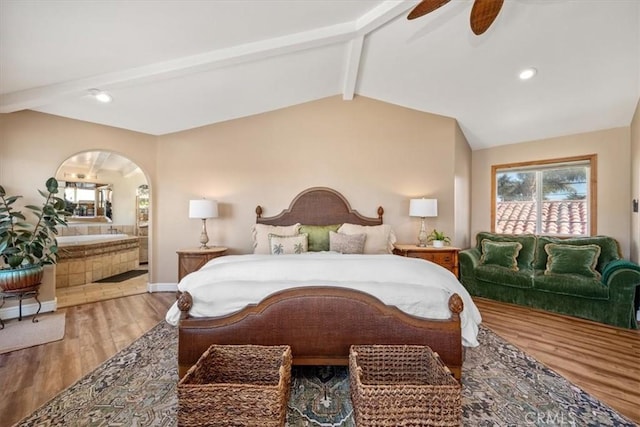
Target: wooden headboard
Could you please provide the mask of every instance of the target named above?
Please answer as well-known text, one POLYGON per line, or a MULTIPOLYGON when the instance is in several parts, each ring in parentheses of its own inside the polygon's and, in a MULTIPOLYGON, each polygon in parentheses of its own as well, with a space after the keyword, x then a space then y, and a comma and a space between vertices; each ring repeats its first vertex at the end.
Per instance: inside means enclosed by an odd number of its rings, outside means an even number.
POLYGON ((343 195, 332 189, 325 187, 313 187, 303 191, 294 198, 289 207, 276 216, 270 217, 262 217, 262 206, 256 206, 256 223, 271 225, 289 225, 297 223, 308 225, 327 225, 349 223, 364 225, 381 225, 384 209, 380 206, 377 211, 377 218, 363 216, 355 210, 351 209, 350 204, 343 195))

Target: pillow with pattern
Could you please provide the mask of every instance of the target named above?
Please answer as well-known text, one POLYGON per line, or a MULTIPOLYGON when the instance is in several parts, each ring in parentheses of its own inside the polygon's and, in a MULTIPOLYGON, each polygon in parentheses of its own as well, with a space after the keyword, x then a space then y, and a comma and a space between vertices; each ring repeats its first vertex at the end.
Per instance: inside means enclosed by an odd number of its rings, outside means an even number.
POLYGON ((254 254, 271 254, 271 249, 269 239, 269 234, 272 234, 282 236, 291 236, 298 235, 300 226, 300 224, 299 223, 288 226, 277 226, 261 224, 254 224, 252 228, 252 234, 254 246, 254 254))
POLYGON ((366 234, 354 234, 350 235, 329 231, 330 249, 332 251, 339 252, 345 254, 363 254, 366 240, 366 234))
POLYGON ((269 242, 271 250, 271 254, 277 255, 290 254, 300 254, 308 252, 308 234, 304 233, 293 236, 282 236, 273 234, 269 234, 269 242))
POLYGON ((344 223, 338 230, 339 233, 351 235, 358 234, 365 234, 366 238, 364 250, 364 254, 389 254, 393 253, 393 245, 396 241, 396 237, 389 224, 386 224, 374 226, 365 226, 348 223, 344 223))

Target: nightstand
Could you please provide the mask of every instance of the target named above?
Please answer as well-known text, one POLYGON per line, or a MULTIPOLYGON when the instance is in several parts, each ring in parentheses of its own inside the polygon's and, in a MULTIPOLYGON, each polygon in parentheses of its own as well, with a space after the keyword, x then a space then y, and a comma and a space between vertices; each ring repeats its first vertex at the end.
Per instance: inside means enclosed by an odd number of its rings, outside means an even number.
POLYGON ((426 247, 418 247, 417 245, 403 244, 396 244, 394 247, 394 254, 408 257, 419 258, 433 262, 442 266, 449 270, 457 277, 459 277, 459 263, 458 256, 460 249, 455 247, 446 246, 438 248, 430 246, 426 247))
POLYGON ((178 258, 178 281, 180 281, 183 277, 192 272, 196 271, 212 259, 225 255, 228 249, 225 247, 211 247, 206 249, 196 248, 177 250, 178 258))

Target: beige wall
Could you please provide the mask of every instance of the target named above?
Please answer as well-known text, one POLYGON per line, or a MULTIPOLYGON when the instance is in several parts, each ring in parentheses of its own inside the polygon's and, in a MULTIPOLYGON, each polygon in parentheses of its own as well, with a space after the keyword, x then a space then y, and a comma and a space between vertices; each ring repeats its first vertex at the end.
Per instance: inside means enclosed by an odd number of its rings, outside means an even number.
POLYGON ((473 152, 472 167, 472 191, 471 204, 473 211, 471 226, 472 235, 491 228, 491 165, 591 154, 598 154, 598 191, 597 234, 610 235, 619 241, 624 256, 628 258, 630 250, 630 178, 631 172, 629 159, 631 154, 630 141, 630 129, 625 127, 503 146, 473 152))
POLYGON ((251 252, 250 226, 254 223, 254 207, 261 203, 267 215, 276 215, 301 191, 312 186, 330 186, 343 193, 363 215, 375 216, 378 205, 385 207, 385 221, 393 226, 400 242, 415 242, 420 219, 408 217, 409 198, 422 196, 435 197, 439 202, 439 217, 427 220, 427 227, 444 230, 458 246, 467 247, 475 232, 490 229, 490 166, 495 164, 596 153, 598 157, 598 232, 618 238, 626 257, 638 239, 631 239, 632 217, 636 228, 637 215, 630 215, 630 194, 638 198, 640 135, 640 122, 637 111, 631 128, 620 128, 506 146, 472 152, 455 120, 412 110, 361 97, 348 102, 332 97, 281 110, 159 137, 29 111, 0 115, 0 183, 11 193, 24 194, 26 202, 37 201, 36 189, 71 155, 88 150, 110 150, 129 158, 144 169, 151 187, 152 283, 171 283, 177 280, 176 249, 197 246, 201 222, 188 219, 188 199, 205 196, 219 200, 221 217, 207 222, 211 243, 230 247, 234 253, 251 252))
POLYGON ((471 172, 472 152, 460 127, 456 125, 455 134, 455 170, 454 175, 455 213, 454 217, 455 227, 455 236, 454 240, 457 246, 464 248, 468 247, 470 242, 471 208, 471 172))
MULTIPOLYGON (((454 181, 457 151, 470 151, 465 140, 456 137, 457 124, 453 119, 424 113, 361 97, 347 103, 336 96, 272 112, 164 136, 158 138, 158 189, 156 199, 160 238, 154 240, 160 261, 158 268, 160 281, 176 281, 175 249, 197 246, 201 222, 188 219, 188 199, 205 196, 220 201, 220 218, 207 221, 211 242, 233 248, 234 253, 246 253, 252 250, 250 228, 255 221, 255 207, 262 204, 266 216, 278 214, 300 191, 313 186, 328 186, 340 191, 361 214, 374 217, 379 204, 385 208, 384 221, 392 225, 400 242, 415 242, 420 219, 408 217, 409 198, 425 196, 434 197, 439 200, 439 217, 428 220, 427 227, 442 229, 452 237, 466 234, 468 230, 458 233, 454 219, 456 199, 454 181)), ((460 210, 469 211, 468 201, 460 210)), ((463 159, 457 169, 464 169, 463 159)))
MULTIPOLYGON (((639 101, 630 127, 631 155, 631 199, 635 199, 640 201, 640 103, 639 101)), ((640 262, 640 213, 631 213, 630 259, 636 263, 640 262)))
POLYGON ((89 150, 108 150, 122 155, 132 160, 140 166, 150 178, 155 177, 156 165, 155 161, 156 138, 153 136, 30 111, 25 111, 17 113, 0 114, 0 182, 9 194, 18 194, 24 196, 23 204, 30 203, 38 204, 41 200, 36 189, 43 189, 47 178, 55 175, 60 165, 72 155, 89 150))
POLYGON ((250 226, 255 222, 255 206, 260 203, 268 216, 280 213, 300 191, 313 186, 332 187, 344 194, 355 209, 366 216, 375 216, 379 204, 385 208, 385 222, 392 225, 400 242, 415 242, 420 219, 408 217, 409 198, 422 196, 437 197, 439 202, 439 217, 428 220, 428 227, 442 229, 460 246, 469 231, 465 217, 471 211, 468 203, 470 150, 454 119, 424 113, 361 97, 347 102, 336 96, 285 109, 159 137, 29 111, 0 115, 0 183, 11 193, 23 194, 33 201, 38 198, 35 189, 41 187, 48 176, 53 176, 61 163, 73 154, 90 150, 110 150, 131 159, 143 169, 149 180, 151 192, 151 282, 156 283, 175 283, 177 279, 177 249, 198 245, 201 222, 188 219, 188 200, 205 196, 219 200, 221 218, 207 221, 211 243, 227 246, 235 253, 251 252, 250 226))

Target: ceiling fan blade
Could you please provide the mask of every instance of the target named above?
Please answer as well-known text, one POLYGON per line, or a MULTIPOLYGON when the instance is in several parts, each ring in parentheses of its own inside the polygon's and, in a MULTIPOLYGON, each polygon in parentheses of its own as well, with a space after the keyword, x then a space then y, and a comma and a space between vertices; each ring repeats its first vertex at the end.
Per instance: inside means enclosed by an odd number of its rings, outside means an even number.
POLYGON ((439 8, 449 2, 451 0, 423 0, 411 11, 407 17, 408 21, 425 15, 439 8))
POLYGON ((470 19, 471 30, 477 35, 483 34, 492 24, 501 10, 504 0, 475 0, 472 9, 470 19))

